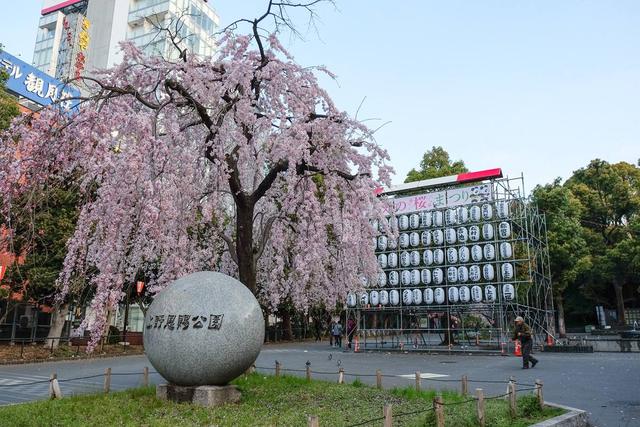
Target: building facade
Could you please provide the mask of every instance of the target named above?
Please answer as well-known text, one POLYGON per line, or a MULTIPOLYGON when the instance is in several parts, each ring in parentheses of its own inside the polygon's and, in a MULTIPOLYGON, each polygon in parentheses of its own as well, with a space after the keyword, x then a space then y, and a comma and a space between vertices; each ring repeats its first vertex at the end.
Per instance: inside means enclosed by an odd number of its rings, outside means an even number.
POLYGON ((169 59, 175 59, 178 53, 162 28, 168 28, 178 33, 181 47, 187 48, 190 52, 203 57, 211 56, 216 48, 214 34, 219 24, 218 16, 206 0, 44 0, 34 52, 33 66, 65 82, 82 74, 90 74, 96 70, 107 68, 119 63, 122 57, 119 45, 121 41, 131 41, 149 55, 159 55, 169 59))

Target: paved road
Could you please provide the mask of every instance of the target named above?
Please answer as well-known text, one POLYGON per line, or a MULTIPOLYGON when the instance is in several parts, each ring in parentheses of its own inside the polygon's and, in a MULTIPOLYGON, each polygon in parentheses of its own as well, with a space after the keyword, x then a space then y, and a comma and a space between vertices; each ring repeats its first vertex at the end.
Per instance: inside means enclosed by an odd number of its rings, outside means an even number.
MULTIPOLYGON (((313 371, 336 372, 340 366, 349 374, 373 375, 378 368, 386 375, 406 375, 407 377, 384 377, 383 384, 387 387, 412 385, 414 372, 419 371, 426 374, 422 387, 459 388, 459 377, 466 373, 471 380, 504 380, 513 375, 519 383, 532 383, 537 379, 543 380, 545 400, 589 410, 593 424, 599 426, 640 426, 640 355, 615 353, 571 354, 539 354, 540 363, 537 368, 524 371, 520 369, 520 360, 512 357, 473 355, 436 355, 383 353, 379 352, 354 354, 336 351, 325 344, 297 343, 293 344, 265 346, 256 363, 260 367, 273 367, 276 359, 286 368, 305 370, 305 363, 309 360, 313 371), (451 383, 435 380, 456 380, 451 383)), ((100 377, 66 382, 65 379, 103 374, 106 367, 112 367, 114 374, 133 373, 135 375, 113 375, 112 389, 117 390, 138 386, 142 383, 143 366, 150 366, 145 356, 126 356, 128 357, 21 365, 0 366, 0 405, 47 398, 49 374, 56 372, 61 380, 61 388, 66 395, 100 391, 104 380, 100 377), (43 380, 43 383, 25 386, 2 386, 43 380)), ((470 388, 482 387, 487 395, 504 394, 505 386, 501 384, 471 383, 470 388)), ((153 384, 163 381, 159 374, 151 374, 150 380, 153 384)), ((360 376, 361 381, 373 384, 376 377, 360 376)), ((319 378, 335 380, 337 375, 315 375, 319 378)), ((355 376, 348 376, 347 380, 353 380, 355 376)))

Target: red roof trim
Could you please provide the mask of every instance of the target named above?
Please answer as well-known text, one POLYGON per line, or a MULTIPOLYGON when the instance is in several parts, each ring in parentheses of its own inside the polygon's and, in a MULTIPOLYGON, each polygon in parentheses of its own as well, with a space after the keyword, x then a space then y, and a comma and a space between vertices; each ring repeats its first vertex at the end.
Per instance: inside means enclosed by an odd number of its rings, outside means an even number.
POLYGON ((68 0, 58 4, 42 10, 40 15, 45 15, 52 12, 56 11, 73 4, 81 1, 83 0, 68 0))
POLYGON ((503 176, 501 168, 494 168, 481 171, 474 172, 464 173, 458 175, 456 181, 460 183, 464 182, 477 181, 486 180, 484 179, 502 178, 503 176))

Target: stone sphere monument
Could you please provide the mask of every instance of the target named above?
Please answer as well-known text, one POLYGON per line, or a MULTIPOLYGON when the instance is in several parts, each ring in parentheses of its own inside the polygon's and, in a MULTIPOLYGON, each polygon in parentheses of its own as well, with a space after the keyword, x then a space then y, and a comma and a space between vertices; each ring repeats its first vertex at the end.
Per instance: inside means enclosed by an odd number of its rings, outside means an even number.
MULTIPOLYGON (((175 281, 157 295, 146 313, 144 325, 144 345, 147 356, 153 366, 170 384, 158 387, 158 397, 181 401, 197 400, 194 394, 198 394, 200 386, 207 386, 209 390, 218 390, 215 386, 224 386, 247 370, 257 358, 264 340, 264 320, 262 311, 254 295, 238 280, 220 273, 205 271, 190 274, 175 281), (185 395, 180 398, 176 395, 185 395)), ((212 406, 205 402, 194 402, 212 406)))

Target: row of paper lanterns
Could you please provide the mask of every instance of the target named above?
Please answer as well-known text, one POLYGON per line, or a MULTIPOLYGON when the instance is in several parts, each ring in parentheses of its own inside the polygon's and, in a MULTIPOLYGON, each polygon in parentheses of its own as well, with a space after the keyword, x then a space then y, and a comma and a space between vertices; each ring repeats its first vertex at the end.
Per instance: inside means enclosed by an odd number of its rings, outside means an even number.
MULTIPOLYGON (((450 284, 454 283, 479 282, 483 280, 487 282, 495 281, 496 276, 496 272, 493 264, 483 264, 485 265, 457 266, 453 266, 446 268, 446 278, 444 270, 440 268, 428 269, 419 269, 382 272, 378 274, 377 287, 384 287, 388 285, 392 287, 399 286, 441 284, 445 281, 450 284)), ((515 270, 513 264, 509 263, 502 263, 500 266, 501 280, 508 281, 513 279, 515 275, 515 270)))
MULTIPOLYGON (((494 210, 493 205, 489 203, 485 203, 480 206, 476 205, 471 207, 463 206, 442 210, 427 211, 406 215, 393 216, 386 219, 386 224, 374 222, 374 226, 381 232, 385 232, 388 226, 394 229, 404 230, 421 228, 440 227, 448 225, 464 224, 470 222, 488 221, 494 219, 494 210)), ((500 201, 496 203, 496 209, 497 218, 504 219, 509 218, 509 204, 505 201, 500 201)))
MULTIPOLYGON (((434 250, 428 249, 421 252, 417 251, 404 251, 399 254, 395 253, 382 254, 378 254, 377 258, 380 268, 385 269, 389 268, 392 269, 400 267, 416 267, 422 265, 427 266, 449 264, 465 264, 471 262, 492 261, 496 259, 496 252, 493 244, 486 244, 482 246, 478 245, 474 245, 470 247, 464 246, 458 248, 436 249, 434 250)), ((504 242, 499 245, 499 252, 500 258, 504 260, 511 259, 513 255, 512 245, 508 242, 504 242)))
MULTIPOLYGON (((353 292, 347 295, 347 307, 355 307, 359 304, 362 307, 373 306, 399 306, 401 301, 403 306, 414 305, 446 304, 469 303, 477 303, 486 302, 492 303, 496 301, 497 295, 496 287, 492 285, 488 285, 484 286, 484 294, 482 287, 475 285, 470 287, 466 286, 457 287, 453 286, 446 289, 440 287, 436 288, 416 289, 406 289, 402 291, 402 295, 398 290, 385 291, 387 290, 365 292, 361 293, 358 298, 353 292)), ((504 301, 512 301, 515 297, 515 287, 511 284, 505 284, 501 286, 504 301)))
MULTIPOLYGON (((390 239, 384 235, 379 236, 372 241, 374 250, 383 251, 392 251, 399 247, 403 249, 411 247, 417 247, 421 246, 426 247, 432 246, 453 245, 457 243, 477 242, 481 240, 490 241, 494 240, 494 225, 488 223, 481 226, 476 225, 468 227, 464 227, 439 229, 429 231, 405 233, 400 234, 397 243, 395 239, 390 239)), ((512 232, 510 223, 503 221, 498 224, 498 237, 501 239, 507 239, 511 237, 512 232)))

